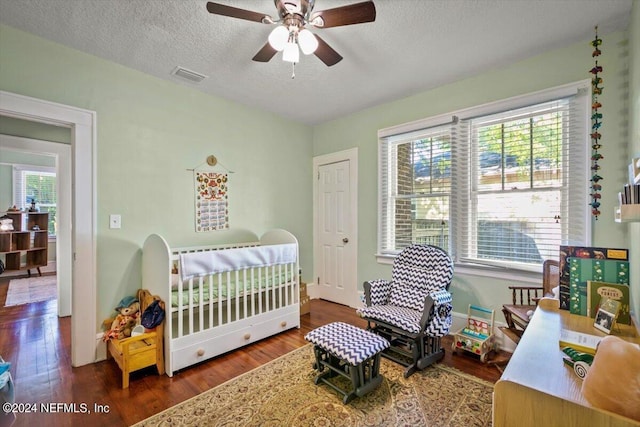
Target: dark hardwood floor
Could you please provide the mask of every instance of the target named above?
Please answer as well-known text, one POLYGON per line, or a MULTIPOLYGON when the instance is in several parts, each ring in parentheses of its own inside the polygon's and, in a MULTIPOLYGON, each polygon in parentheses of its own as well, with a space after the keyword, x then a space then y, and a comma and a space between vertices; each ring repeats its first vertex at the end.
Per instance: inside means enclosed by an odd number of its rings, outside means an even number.
MULTIPOLYGON (((11 370, 15 385, 16 402, 28 404, 36 403, 37 413, 19 414, 14 427, 41 425, 49 427, 90 425, 95 426, 125 426, 130 425, 270 361, 308 343, 303 336, 310 330, 333 321, 341 321, 363 327, 367 324, 356 315, 352 308, 320 300, 311 300, 311 313, 301 316, 301 327, 261 341, 182 371, 171 377, 157 375, 154 367, 132 373, 129 389, 121 389, 121 374, 113 359, 75 368, 71 368, 70 317, 57 318, 57 303, 53 301, 4 308, 9 280, 0 276, 0 355, 11 364, 11 370), (52 404, 47 407, 60 412, 42 414, 40 403, 52 404), (84 413, 86 408, 91 414, 84 413)), ((443 363, 491 382, 499 380, 500 372, 495 366, 480 363, 474 356, 466 354, 451 356, 451 337, 446 337, 443 343, 446 353, 443 363)))

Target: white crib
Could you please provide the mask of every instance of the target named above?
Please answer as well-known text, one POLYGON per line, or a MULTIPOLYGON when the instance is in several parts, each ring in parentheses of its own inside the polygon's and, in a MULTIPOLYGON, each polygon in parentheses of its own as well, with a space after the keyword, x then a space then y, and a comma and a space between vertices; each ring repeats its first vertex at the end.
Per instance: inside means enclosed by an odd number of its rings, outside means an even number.
POLYGON ((283 331, 300 326, 299 307, 298 247, 297 238, 287 231, 279 229, 266 232, 258 242, 224 245, 171 248, 163 237, 156 234, 149 235, 143 246, 142 287, 161 297, 166 305, 166 316, 164 344, 166 373, 171 377, 176 371, 283 331))

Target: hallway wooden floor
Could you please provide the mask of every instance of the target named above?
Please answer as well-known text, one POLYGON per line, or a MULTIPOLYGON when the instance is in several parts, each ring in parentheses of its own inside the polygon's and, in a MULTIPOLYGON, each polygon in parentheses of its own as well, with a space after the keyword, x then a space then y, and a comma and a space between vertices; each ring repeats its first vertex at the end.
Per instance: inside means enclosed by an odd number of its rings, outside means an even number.
MULTIPOLYGON (((333 321, 342 321, 363 327, 367 324, 356 315, 352 308, 320 300, 311 300, 311 313, 301 316, 301 328, 288 331, 179 372, 172 377, 157 375, 152 367, 132 374, 129 389, 121 389, 121 374, 114 361, 104 361, 76 368, 71 368, 70 317, 57 318, 57 303, 53 301, 4 308, 9 279, 0 277, 0 355, 11 364, 11 371, 15 384, 16 402, 28 404, 37 403, 38 413, 19 414, 14 427, 44 425, 48 427, 89 425, 94 426, 128 426, 309 343, 303 337, 310 330, 333 321), (47 407, 60 412, 44 414, 40 412, 40 403, 48 403, 47 407)), ((450 350, 451 338, 445 338, 443 345, 446 350, 444 363, 494 383, 501 374, 495 367, 482 364, 472 356, 460 355, 453 357, 450 350)))

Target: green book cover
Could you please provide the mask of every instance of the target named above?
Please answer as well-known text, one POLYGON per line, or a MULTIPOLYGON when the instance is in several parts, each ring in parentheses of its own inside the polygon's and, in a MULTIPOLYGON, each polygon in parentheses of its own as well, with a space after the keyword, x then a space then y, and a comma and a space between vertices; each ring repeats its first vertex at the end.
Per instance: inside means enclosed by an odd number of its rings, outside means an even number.
POLYGON ((618 284, 629 285, 629 262, 625 261, 598 259, 589 259, 573 257, 568 259, 570 272, 569 289, 570 293, 569 308, 571 313, 586 316, 588 315, 587 281, 598 281, 618 284))
POLYGON ((569 246, 561 245, 559 252, 560 271, 559 284, 559 288, 560 310, 569 310, 570 295, 569 284, 570 277, 569 264, 569 258, 607 259, 623 261, 628 261, 628 249, 621 249, 597 247, 569 246))
POLYGON ((587 315, 594 319, 602 299, 607 298, 620 301, 620 309, 618 315, 617 322, 623 324, 631 325, 630 308, 630 291, 628 285, 606 282, 589 280, 587 283, 587 315))

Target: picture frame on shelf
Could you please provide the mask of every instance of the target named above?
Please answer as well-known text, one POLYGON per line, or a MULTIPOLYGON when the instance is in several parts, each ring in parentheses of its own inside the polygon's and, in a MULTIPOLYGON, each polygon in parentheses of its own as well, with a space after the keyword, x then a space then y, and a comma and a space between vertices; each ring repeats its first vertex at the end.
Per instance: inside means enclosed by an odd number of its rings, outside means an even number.
POLYGON ((640 157, 638 158, 633 158, 632 161, 629 166, 629 178, 630 184, 640 184, 640 157))
POLYGON ((601 302, 595 317, 594 327, 599 330, 608 334, 610 334, 617 319, 620 308, 620 302, 618 301, 607 298, 603 298, 601 302))

